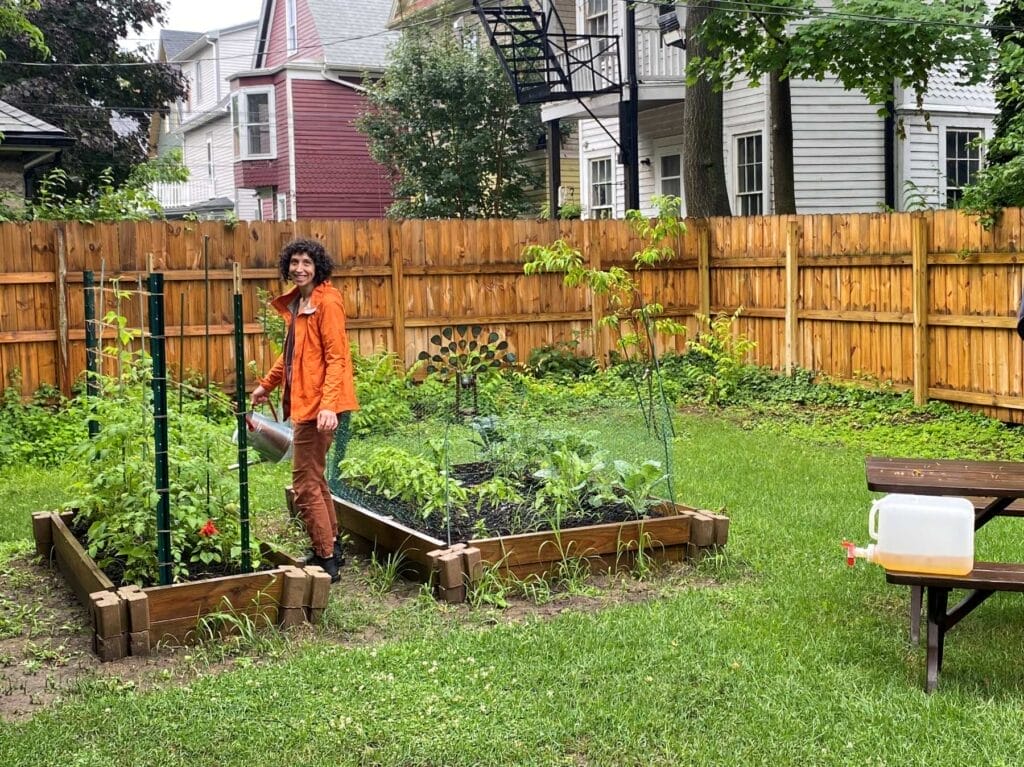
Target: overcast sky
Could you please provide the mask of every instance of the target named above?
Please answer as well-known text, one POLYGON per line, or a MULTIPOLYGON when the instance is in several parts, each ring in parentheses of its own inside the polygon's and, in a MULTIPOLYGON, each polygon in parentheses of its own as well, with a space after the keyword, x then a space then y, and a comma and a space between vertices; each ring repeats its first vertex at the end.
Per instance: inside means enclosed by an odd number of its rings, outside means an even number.
MULTIPOLYGON (((258 18, 261 6, 261 0, 174 0, 165 0, 166 21, 163 27, 169 29, 202 32, 228 27, 258 18)), ((151 44, 154 51, 160 27, 145 30, 140 36, 128 38, 129 47, 133 47, 132 42, 151 44)))

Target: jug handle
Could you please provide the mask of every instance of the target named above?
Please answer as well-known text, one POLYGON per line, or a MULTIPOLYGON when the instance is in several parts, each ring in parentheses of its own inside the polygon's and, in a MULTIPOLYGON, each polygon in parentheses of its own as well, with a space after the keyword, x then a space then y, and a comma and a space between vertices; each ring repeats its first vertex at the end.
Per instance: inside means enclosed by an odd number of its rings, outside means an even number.
POLYGON ((872 505, 869 515, 869 537, 873 540, 878 540, 878 517, 880 501, 875 501, 872 505))
POLYGON ((275 421, 279 421, 276 409, 274 406, 273 402, 268 399, 267 404, 273 417, 275 421))

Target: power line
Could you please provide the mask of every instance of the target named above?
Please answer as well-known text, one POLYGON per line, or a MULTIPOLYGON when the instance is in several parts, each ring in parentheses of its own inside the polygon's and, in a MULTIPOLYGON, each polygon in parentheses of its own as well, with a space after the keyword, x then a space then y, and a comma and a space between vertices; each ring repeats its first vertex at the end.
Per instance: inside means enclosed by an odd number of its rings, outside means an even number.
MULTIPOLYGON (((773 5, 743 0, 719 0, 717 7, 727 11, 740 12, 749 12, 757 16, 782 18, 793 21, 810 20, 818 18, 830 18, 877 23, 940 27, 954 29, 991 32, 996 31, 1006 32, 1023 31, 1012 25, 1002 25, 986 22, 921 19, 910 16, 895 16, 860 14, 821 8, 788 9, 773 5)), ((228 61, 240 59, 254 60, 254 52, 229 56, 191 59, 181 62, 103 62, 87 63, 35 62, 5 60, 0 63, 0 68, 7 66, 19 66, 35 68, 113 68, 164 67, 197 62, 228 61)), ((419 21, 406 24, 399 30, 385 30, 359 35, 322 40, 315 44, 302 46, 292 49, 267 49, 260 51, 264 56, 275 53, 290 55, 299 51, 317 50, 329 45, 367 40, 417 27, 436 25, 440 21, 454 19, 468 15, 464 12, 450 12, 419 21)), ((656 0, 632 0, 638 5, 658 6, 664 4, 656 0)), ((688 3, 675 4, 690 9, 699 7, 688 3)), ((266 42, 266 38, 261 38, 259 42, 266 42)))

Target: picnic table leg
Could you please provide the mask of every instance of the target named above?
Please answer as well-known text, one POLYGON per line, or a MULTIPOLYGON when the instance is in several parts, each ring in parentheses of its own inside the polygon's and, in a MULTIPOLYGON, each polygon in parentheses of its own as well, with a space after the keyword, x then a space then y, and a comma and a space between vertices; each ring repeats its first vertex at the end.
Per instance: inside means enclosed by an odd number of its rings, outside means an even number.
POLYGON ((926 693, 932 693, 937 688, 938 676, 941 669, 949 589, 932 586, 927 588, 927 638, 926 693))
POLYGON ((920 622, 922 610, 922 597, 923 587, 915 585, 910 587, 910 642, 913 644, 918 644, 920 640, 920 622))

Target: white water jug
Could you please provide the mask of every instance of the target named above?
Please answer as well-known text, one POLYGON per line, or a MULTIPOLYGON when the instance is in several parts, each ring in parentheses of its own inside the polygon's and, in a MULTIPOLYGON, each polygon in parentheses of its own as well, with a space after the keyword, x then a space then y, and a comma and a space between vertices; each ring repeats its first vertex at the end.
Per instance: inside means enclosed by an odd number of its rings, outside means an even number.
POLYGON ((847 563, 852 566, 857 556, 879 564, 889 570, 930 574, 962 575, 970 572, 974 565, 974 529, 975 513, 973 503, 965 498, 959 498, 902 494, 889 494, 873 503, 869 516, 869 534, 874 543, 860 549, 848 541, 843 544, 847 551, 847 563))

